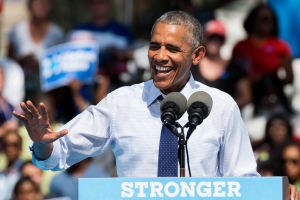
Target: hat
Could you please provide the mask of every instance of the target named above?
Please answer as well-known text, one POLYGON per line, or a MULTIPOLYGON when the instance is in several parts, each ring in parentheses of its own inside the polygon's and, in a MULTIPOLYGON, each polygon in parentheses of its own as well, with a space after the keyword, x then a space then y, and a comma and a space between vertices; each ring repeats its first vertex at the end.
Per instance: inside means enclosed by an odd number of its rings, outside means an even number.
POLYGON ((212 20, 206 23, 204 27, 204 31, 207 36, 207 37, 212 35, 216 35, 220 36, 225 37, 225 34, 226 32, 224 24, 219 20, 215 20, 217 19, 213 20, 212 20))

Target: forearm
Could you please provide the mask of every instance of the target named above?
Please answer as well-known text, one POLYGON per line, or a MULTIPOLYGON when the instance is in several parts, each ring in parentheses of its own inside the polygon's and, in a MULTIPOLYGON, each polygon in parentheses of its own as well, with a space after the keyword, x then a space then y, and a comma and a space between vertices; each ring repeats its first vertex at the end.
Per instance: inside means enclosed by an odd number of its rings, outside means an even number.
POLYGON ((32 151, 35 156, 38 160, 45 160, 50 157, 51 154, 53 150, 53 146, 52 142, 51 144, 43 144, 34 142, 32 147, 32 151))

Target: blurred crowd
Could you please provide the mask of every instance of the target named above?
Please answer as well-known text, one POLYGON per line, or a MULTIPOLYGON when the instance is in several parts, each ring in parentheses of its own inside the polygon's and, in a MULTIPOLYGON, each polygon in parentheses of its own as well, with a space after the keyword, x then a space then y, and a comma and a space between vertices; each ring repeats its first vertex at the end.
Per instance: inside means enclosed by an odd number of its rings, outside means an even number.
MULTIPOLYGON (((6 57, 0 59, 0 200, 18 199, 77 199, 77 181, 79 177, 105 177, 116 176, 114 158, 110 150, 98 157, 86 159, 63 172, 51 173, 42 170, 34 166, 31 162, 31 155, 28 148, 31 142, 23 125, 18 122, 11 114, 14 109, 18 110, 20 101, 29 99, 36 103, 42 101, 47 105, 53 127, 59 128, 61 124, 67 122, 91 104, 96 104, 109 92, 119 87, 141 82, 150 79, 147 54, 148 42, 135 37, 130 28, 118 22, 111 17, 111 0, 89 0, 85 2, 90 15, 90 21, 74 25, 72 30, 64 31, 54 22, 49 21, 49 13, 51 9, 51 0, 28 0, 29 19, 19 22, 12 28, 7 37, 8 43, 6 57), (45 92, 40 88, 40 64, 39 60, 45 51, 49 48, 68 41, 89 41, 91 34, 95 39, 100 50, 97 70, 92 83, 87 84, 74 79, 68 85, 45 92)), ((296 129, 296 122, 299 117, 299 112, 291 105, 291 97, 285 88, 292 85, 296 78, 292 64, 295 58, 293 54, 289 43, 279 36, 279 17, 269 4, 259 3, 250 10, 243 25, 248 37, 236 43, 232 51, 232 56, 228 59, 222 58, 221 49, 226 41, 228 34, 226 27, 222 21, 213 17, 209 19, 198 19, 203 23, 206 51, 206 55, 199 66, 192 66, 192 75, 196 80, 229 93, 236 101, 240 108, 247 127, 257 161, 259 173, 263 176, 288 176, 290 182, 296 185, 300 193, 300 136, 296 129)), ((180 8, 188 10, 186 5, 180 8)))

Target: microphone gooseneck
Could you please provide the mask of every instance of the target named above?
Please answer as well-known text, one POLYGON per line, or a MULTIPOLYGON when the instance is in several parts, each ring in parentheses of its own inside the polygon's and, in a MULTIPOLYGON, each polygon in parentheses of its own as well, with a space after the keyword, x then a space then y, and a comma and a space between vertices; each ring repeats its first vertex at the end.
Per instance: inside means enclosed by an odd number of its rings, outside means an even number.
POLYGON ((178 136, 179 136, 179 134, 177 130, 179 124, 175 121, 177 120, 183 115, 186 110, 187 106, 187 101, 185 97, 181 93, 177 92, 172 92, 167 95, 161 103, 160 109, 161 111, 161 120, 164 125, 173 133, 178 136))
POLYGON ((187 103, 188 120, 189 120, 185 127, 189 127, 186 138, 186 142, 188 140, 191 135, 198 125, 202 123, 204 119, 208 116, 211 110, 213 102, 212 99, 209 94, 203 91, 199 91, 194 93, 190 96, 190 97, 187 103))

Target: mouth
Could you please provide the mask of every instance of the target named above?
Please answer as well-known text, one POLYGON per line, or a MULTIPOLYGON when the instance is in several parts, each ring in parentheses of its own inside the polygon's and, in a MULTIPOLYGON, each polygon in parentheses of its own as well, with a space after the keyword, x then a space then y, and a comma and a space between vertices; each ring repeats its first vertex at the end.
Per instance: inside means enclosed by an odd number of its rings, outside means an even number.
POLYGON ((164 66, 160 66, 156 65, 154 66, 155 72, 156 75, 163 74, 167 74, 173 70, 173 68, 172 67, 164 66))

